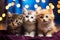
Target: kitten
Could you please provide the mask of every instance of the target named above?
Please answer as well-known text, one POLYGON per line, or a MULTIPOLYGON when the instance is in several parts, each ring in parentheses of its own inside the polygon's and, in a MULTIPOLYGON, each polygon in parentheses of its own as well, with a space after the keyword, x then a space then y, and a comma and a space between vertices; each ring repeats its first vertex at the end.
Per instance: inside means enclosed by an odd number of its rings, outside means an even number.
POLYGON ((24 7, 23 12, 24 22, 23 26, 25 30, 25 36, 27 36, 34 37, 35 33, 35 22, 36 24, 35 16, 36 12, 32 10, 28 10, 25 8, 24 7))
POLYGON ((44 36, 51 37, 54 32, 57 32, 57 30, 55 26, 54 20, 54 16, 53 11, 50 7, 49 9, 38 9, 40 10, 36 11, 37 15, 36 17, 37 23, 37 30, 38 36, 44 36))
POLYGON ((21 27, 23 23, 23 15, 21 13, 20 15, 16 14, 12 14, 9 12, 6 14, 8 15, 7 20, 8 25, 7 30, 11 32, 13 34, 20 34, 21 30, 21 27))

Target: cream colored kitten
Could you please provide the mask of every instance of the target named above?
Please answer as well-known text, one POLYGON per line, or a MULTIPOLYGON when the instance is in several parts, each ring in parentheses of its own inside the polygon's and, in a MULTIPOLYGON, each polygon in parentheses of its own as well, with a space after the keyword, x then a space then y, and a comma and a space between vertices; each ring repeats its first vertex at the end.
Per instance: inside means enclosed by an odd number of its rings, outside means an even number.
POLYGON ((55 26, 54 20, 54 16, 53 11, 50 7, 50 9, 41 9, 35 12, 37 13, 36 19, 38 24, 37 25, 37 30, 38 36, 44 36, 44 35, 48 37, 51 37, 54 32, 57 32, 57 30, 55 26))

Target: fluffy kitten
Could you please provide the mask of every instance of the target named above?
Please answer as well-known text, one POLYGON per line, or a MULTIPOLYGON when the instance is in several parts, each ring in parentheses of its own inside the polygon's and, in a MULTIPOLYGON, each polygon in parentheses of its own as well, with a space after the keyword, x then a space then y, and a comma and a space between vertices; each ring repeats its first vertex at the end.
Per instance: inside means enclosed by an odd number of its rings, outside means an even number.
POLYGON ((7 30, 13 34, 20 34, 21 30, 21 27, 23 23, 23 15, 22 14, 18 15, 16 14, 12 14, 9 12, 6 14, 8 15, 7 20, 8 26, 7 30))
POLYGON ((25 8, 24 7, 23 11, 24 23, 23 25, 25 30, 25 36, 29 36, 34 37, 35 31, 34 33, 35 29, 35 22, 36 24, 35 16, 36 12, 32 10, 28 10, 25 8))
POLYGON ((38 36, 44 36, 42 35, 46 36, 51 37, 54 32, 57 32, 57 30, 55 26, 54 20, 54 16, 53 11, 50 7, 50 9, 40 9, 36 12, 37 14, 36 18, 37 22, 37 30, 38 36))

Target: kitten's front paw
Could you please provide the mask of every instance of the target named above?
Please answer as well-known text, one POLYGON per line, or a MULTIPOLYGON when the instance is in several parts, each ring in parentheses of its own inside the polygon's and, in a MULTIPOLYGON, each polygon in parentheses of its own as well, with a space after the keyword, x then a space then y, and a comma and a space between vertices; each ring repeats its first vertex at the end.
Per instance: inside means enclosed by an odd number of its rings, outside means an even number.
POLYGON ((50 34, 48 35, 45 36, 47 37, 52 37, 52 35, 50 34))
POLYGON ((29 34, 25 34, 24 36, 29 36, 29 34))
POLYGON ((30 35, 30 37, 34 37, 35 33, 36 32, 31 32, 30 35))
POLYGON ((34 35, 26 34, 24 36, 34 37, 34 35))
POLYGON ((30 35, 30 37, 34 37, 34 35, 30 35))
POLYGON ((37 36, 42 37, 43 37, 43 34, 40 34, 37 36))

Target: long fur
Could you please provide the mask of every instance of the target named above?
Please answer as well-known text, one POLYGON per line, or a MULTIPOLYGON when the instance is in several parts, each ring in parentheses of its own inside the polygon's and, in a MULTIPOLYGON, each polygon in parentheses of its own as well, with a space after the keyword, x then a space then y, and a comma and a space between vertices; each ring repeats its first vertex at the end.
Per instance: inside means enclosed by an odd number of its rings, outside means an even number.
POLYGON ((52 9, 39 9, 41 10, 37 11, 37 14, 36 19, 38 24, 37 25, 37 30, 38 36, 49 36, 47 37, 53 36, 51 35, 55 32, 57 32, 57 30, 55 26, 54 20, 54 16, 53 11, 52 9))

